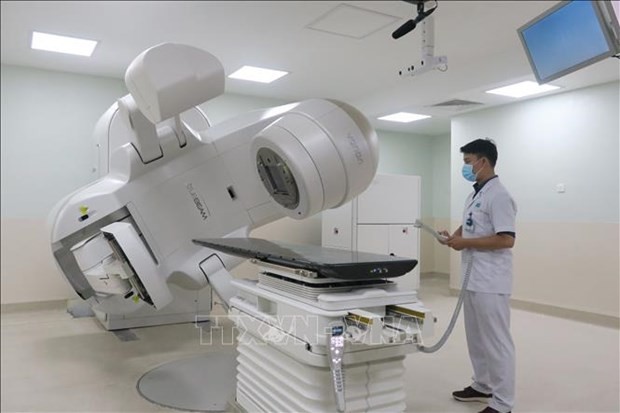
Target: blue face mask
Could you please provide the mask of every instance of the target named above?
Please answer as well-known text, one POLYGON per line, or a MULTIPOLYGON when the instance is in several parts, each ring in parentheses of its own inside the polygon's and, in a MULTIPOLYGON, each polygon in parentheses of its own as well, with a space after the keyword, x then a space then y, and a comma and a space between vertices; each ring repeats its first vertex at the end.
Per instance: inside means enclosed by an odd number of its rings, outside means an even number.
POLYGON ((473 164, 464 164, 462 168, 462 175, 466 180, 471 182, 475 182, 477 177, 477 173, 474 173, 473 169, 473 165, 474 165, 480 161, 478 161, 473 164))

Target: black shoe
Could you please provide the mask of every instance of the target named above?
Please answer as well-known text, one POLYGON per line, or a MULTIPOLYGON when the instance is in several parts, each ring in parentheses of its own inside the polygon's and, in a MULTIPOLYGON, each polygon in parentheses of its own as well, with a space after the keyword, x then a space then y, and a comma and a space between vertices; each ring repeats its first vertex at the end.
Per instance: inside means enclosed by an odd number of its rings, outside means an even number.
MULTIPOLYGON (((495 409, 494 409, 490 407, 486 407, 486 408, 479 412, 477 413, 501 413, 495 409)), ((510 413, 512 412, 507 412, 510 413)))
MULTIPOLYGON (((485 394, 477 391, 470 386, 460 391, 456 391, 452 393, 453 396, 456 400, 464 402, 487 402, 492 396, 492 394, 485 394)), ((490 412, 484 412, 487 413, 492 413, 490 412)))

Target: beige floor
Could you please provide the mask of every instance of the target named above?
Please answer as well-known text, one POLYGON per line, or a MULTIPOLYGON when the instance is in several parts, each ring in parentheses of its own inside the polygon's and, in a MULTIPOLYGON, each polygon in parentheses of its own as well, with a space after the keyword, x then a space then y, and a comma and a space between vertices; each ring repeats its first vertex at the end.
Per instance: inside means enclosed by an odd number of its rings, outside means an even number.
MULTIPOLYGON (((200 329, 190 324, 133 329, 140 340, 125 342, 101 328, 93 318, 72 319, 63 309, 3 312, 1 320, 1 406, 2 412, 25 411, 88 411, 131 412, 174 411, 145 401, 136 391, 136 383, 143 373, 165 362, 214 350, 228 351, 232 348, 200 345, 200 329)), ((619 330, 513 309, 512 318, 514 339, 517 347, 517 405, 514 412, 620 412, 619 389, 619 330)), ((450 392, 469 384, 470 370, 461 318, 453 335, 443 349, 433 355, 413 354, 407 358, 408 412, 477 412, 485 406, 478 403, 462 404, 451 399, 450 392)), ((426 305, 435 311, 438 319, 436 338, 443 331, 456 301, 448 292, 447 279, 431 275, 423 279, 420 294, 426 305)))

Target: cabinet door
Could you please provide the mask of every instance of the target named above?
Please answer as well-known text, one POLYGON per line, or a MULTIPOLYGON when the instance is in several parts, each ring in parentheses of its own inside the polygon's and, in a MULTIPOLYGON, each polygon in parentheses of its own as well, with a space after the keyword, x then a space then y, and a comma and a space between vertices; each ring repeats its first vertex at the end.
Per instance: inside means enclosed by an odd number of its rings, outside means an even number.
POLYGON ((380 254, 388 254, 389 228, 387 225, 357 225, 357 250, 363 252, 368 252, 380 254))
POLYGON ((419 247, 420 235, 419 230, 411 225, 389 225, 389 253, 392 253, 396 256, 417 259, 418 263, 412 271, 405 275, 396 279, 400 287, 409 290, 416 290, 419 288, 420 256, 420 251, 419 247))
POLYGON ((323 211, 322 216, 322 246, 327 247, 351 250, 353 246, 352 241, 353 233, 352 210, 352 203, 349 202, 336 209, 331 209, 323 211))
POLYGON ((393 253, 395 256, 419 259, 419 230, 411 225, 389 225, 389 253, 393 253))
POLYGON ((358 214, 358 224, 401 224, 412 223, 420 217, 420 200, 421 178, 418 176, 400 175, 377 175, 367 190, 358 196, 357 200, 358 214))

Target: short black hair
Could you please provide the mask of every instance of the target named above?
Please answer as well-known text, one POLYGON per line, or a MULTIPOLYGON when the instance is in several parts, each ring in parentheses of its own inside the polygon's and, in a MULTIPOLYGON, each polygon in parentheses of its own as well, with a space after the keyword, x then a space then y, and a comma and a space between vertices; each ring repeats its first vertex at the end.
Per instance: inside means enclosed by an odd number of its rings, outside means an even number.
POLYGON ((488 138, 483 139, 477 139, 465 145, 460 148, 460 152, 464 154, 473 154, 479 157, 484 157, 488 159, 492 167, 495 167, 497 161, 498 155, 496 146, 494 142, 488 138))

